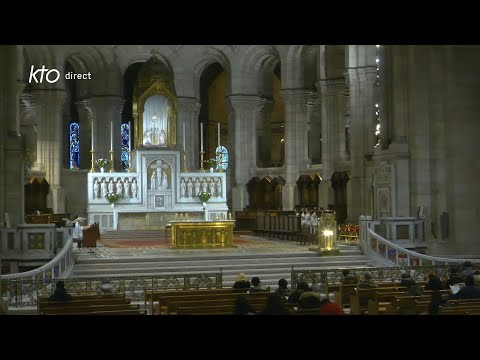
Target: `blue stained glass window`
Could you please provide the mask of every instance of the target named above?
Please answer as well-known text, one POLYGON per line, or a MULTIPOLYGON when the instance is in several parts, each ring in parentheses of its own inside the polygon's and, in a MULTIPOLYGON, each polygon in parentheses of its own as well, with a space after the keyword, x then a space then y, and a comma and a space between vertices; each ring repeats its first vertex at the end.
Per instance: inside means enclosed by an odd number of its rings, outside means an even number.
POLYGON ((75 122, 71 122, 73 123, 70 123, 69 135, 70 143, 70 169, 79 169, 80 165, 80 159, 79 136, 79 124, 75 122))
POLYGON ((121 160, 123 169, 126 170, 129 168, 129 161, 130 163, 129 155, 130 157, 129 150, 129 141, 130 133, 129 124, 122 124, 121 127, 121 160))
POLYGON ((228 167, 228 152, 226 148, 223 146, 221 146, 216 148, 216 153, 218 157, 218 153, 221 152, 220 165, 222 169, 222 170, 226 170, 228 167))

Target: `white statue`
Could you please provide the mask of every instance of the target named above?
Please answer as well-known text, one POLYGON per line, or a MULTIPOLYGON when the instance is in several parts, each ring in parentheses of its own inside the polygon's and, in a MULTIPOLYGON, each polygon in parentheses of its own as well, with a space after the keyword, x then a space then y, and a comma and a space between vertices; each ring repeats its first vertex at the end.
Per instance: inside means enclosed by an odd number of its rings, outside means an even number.
POLYGON ((162 188, 162 179, 163 173, 161 165, 161 161, 157 161, 157 167, 156 171, 157 181, 157 188, 162 188))
POLYGON ((149 129, 145 131, 143 137, 143 144, 146 145, 151 145, 152 141, 152 133, 150 129, 149 129))
POLYGON ((200 182, 198 176, 195 180, 194 187, 194 196, 196 197, 200 192, 200 182))
POLYGON ((108 184, 108 192, 110 193, 114 193, 114 181, 112 178, 108 184))
POLYGON ((180 189, 180 197, 186 197, 186 185, 183 177, 181 178, 180 189))
POLYGON ((138 198, 137 190, 138 190, 137 182, 136 178, 133 178, 132 181, 131 185, 132 191, 132 195, 134 198, 138 198))
POLYGON ((153 171, 151 177, 150 190, 156 190, 157 188, 157 180, 156 173, 157 172, 153 171))
POLYGON ((100 184, 98 180, 99 179, 95 179, 94 185, 93 198, 94 199, 96 198, 100 198, 100 184))
POLYGON ((216 187, 216 196, 218 197, 222 197, 222 185, 221 178, 219 177, 217 178, 216 187))
POLYGON ((215 186, 213 178, 210 178, 208 182, 208 192, 214 196, 215 190, 215 186))
POLYGON ((123 198, 123 183, 119 177, 117 180, 116 189, 117 187, 117 193, 121 195, 123 198))
POLYGON ((168 189, 168 182, 167 173, 165 172, 163 172, 161 186, 161 188, 165 190, 168 189))
POLYGON ((102 179, 101 186, 101 198, 104 198, 108 191, 107 188, 107 184, 105 179, 102 179))
POLYGON ((124 191, 125 197, 130 197, 130 187, 131 185, 128 178, 127 177, 124 181, 124 191))
POLYGON ((187 183, 187 197, 191 197, 190 198, 194 196, 193 193, 193 185, 192 180, 190 177, 187 183))
POLYGON ((203 178, 201 184, 201 188, 202 192, 207 192, 207 185, 206 178, 203 178))
POLYGON ((159 134, 159 145, 166 145, 166 135, 164 130, 162 129, 159 134))

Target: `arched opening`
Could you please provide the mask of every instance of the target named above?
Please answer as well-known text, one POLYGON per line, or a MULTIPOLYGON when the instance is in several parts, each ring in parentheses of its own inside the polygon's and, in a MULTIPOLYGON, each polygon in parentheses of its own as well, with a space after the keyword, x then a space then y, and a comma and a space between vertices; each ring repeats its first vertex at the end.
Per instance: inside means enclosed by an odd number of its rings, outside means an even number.
MULTIPOLYGON (((222 146, 229 150, 228 133, 228 119, 229 111, 225 99, 227 95, 227 79, 226 72, 220 64, 216 62, 205 68, 200 77, 200 101, 201 105, 198 119, 199 123, 203 123, 203 142, 204 160, 208 159, 215 158, 217 146, 222 146), (220 125, 220 140, 218 136, 219 123, 220 125)), ((198 134, 202 133, 199 129, 198 134)))

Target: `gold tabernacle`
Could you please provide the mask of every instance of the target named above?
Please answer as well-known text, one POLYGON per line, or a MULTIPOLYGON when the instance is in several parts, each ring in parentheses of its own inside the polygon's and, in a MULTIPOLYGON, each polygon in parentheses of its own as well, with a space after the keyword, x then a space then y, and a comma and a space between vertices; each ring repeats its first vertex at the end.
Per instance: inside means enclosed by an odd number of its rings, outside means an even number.
POLYGON ((172 221, 172 235, 171 248, 211 248, 234 247, 233 240, 233 229, 235 224, 235 220, 227 220, 223 221, 172 221))

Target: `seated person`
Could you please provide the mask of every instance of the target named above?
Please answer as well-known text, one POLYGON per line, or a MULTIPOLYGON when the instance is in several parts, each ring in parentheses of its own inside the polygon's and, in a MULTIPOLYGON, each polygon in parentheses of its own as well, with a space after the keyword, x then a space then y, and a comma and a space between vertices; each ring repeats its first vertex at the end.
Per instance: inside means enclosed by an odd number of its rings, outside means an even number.
POLYGON ((423 291, 416 283, 414 279, 410 279, 410 280, 407 286, 406 293, 409 296, 421 296, 423 292, 423 291))
POLYGON ((357 284, 358 280, 358 278, 352 274, 351 274, 349 269, 345 269, 341 271, 343 276, 340 283, 345 284, 357 284))
POLYGON ((378 287, 377 283, 376 282, 373 278, 372 274, 369 272, 365 272, 363 281, 362 281, 358 284, 358 288, 374 288, 378 287))
POLYGON ((435 273, 431 272, 428 276, 428 281, 424 288, 426 290, 440 290, 445 288, 443 287, 445 287, 443 283, 440 279, 435 273))
POLYGON ((267 297, 266 303, 264 308, 261 313, 261 315, 288 315, 289 311, 285 304, 285 303, 278 295, 274 293, 270 293, 267 297))
POLYGON ((249 302, 246 296, 242 295, 238 295, 238 296, 235 301, 235 307, 233 315, 255 315, 255 311, 249 302))
POLYGON ((288 284, 287 280, 285 279, 280 279, 278 282, 278 287, 275 291, 276 294, 283 298, 287 298, 288 300, 288 296, 290 295, 290 289, 287 288, 288 284))
POLYGON ((327 298, 325 298, 320 301, 320 315, 344 315, 344 312, 340 305, 334 302, 332 302, 327 298))
POLYGON ((293 304, 297 304, 301 295, 302 294, 306 291, 311 291, 311 290, 306 282, 303 281, 298 284, 296 289, 292 291, 288 299, 288 303, 293 304))
POLYGON ((264 287, 260 285, 261 281, 260 281, 259 277, 253 277, 251 281, 251 286, 249 289, 249 293, 256 292, 262 292, 269 291, 264 287))
POLYGON ((401 275, 401 279, 400 286, 403 286, 408 287, 408 286, 410 282, 411 278, 410 274, 407 274, 405 273, 401 275))
POLYGON ((300 296, 298 303, 298 308, 305 309, 312 309, 319 308, 320 306, 320 301, 321 299, 319 294, 312 291, 304 291, 300 296))
POLYGON ((460 283, 462 283, 464 282, 464 278, 463 277, 459 272, 457 268, 451 268, 450 272, 450 276, 449 278, 446 282, 445 287, 446 289, 450 289, 450 286, 460 283))
POLYGON ((50 295, 49 300, 54 301, 67 301, 72 300, 72 295, 68 294, 64 287, 64 282, 60 280, 56 282, 56 288, 53 294, 50 295))
POLYGON ((252 286, 251 285, 250 281, 247 280, 247 278, 244 273, 240 273, 236 279, 236 280, 233 286, 234 289, 248 289, 252 286))
POLYGON ((451 294, 449 298, 456 299, 473 299, 480 298, 480 288, 474 285, 474 280, 473 275, 470 275, 466 277, 465 282, 465 286, 460 289, 456 294, 451 294))

